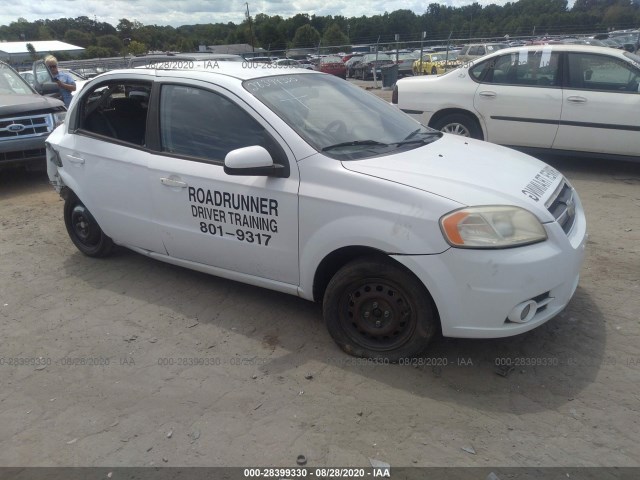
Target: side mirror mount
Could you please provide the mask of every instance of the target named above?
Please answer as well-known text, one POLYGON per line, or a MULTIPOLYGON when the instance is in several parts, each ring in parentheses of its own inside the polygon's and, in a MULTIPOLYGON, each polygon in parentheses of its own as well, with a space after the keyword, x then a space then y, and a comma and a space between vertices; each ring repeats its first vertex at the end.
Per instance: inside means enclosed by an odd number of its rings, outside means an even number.
POLYGON ((224 163, 224 171, 227 175, 244 176, 260 176, 287 177, 288 173, 283 165, 274 162, 269 152, 264 147, 257 145, 232 150, 226 155, 224 163))

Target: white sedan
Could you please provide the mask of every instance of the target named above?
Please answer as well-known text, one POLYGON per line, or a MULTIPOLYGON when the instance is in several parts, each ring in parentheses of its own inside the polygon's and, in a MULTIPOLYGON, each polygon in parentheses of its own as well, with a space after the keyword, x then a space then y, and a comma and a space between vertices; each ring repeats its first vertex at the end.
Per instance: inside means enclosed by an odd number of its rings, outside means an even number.
POLYGON ((321 302, 329 331, 338 344, 350 354, 396 361, 419 354, 440 327, 445 336, 481 338, 510 336, 531 330, 555 316, 567 305, 577 287, 586 239, 586 221, 577 192, 556 169, 524 154, 490 144, 450 136, 424 127, 373 95, 333 76, 304 70, 255 68, 252 64, 222 62, 214 67, 200 65, 191 70, 125 70, 109 72, 89 81, 71 104, 66 123, 48 138, 48 174, 53 185, 65 199, 64 218, 70 239, 81 252, 92 257, 107 256, 116 244, 165 262, 321 302))
POLYGON ((397 82, 392 102, 425 125, 447 132, 532 151, 547 151, 636 160, 640 159, 640 57, 632 53, 608 48, 576 45, 545 45, 504 49, 440 76, 403 79, 397 82))

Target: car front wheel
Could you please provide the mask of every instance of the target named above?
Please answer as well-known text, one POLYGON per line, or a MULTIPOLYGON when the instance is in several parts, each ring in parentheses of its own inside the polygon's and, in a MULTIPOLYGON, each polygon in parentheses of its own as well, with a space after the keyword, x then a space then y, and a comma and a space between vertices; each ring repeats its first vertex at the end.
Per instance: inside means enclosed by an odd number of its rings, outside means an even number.
POLYGON ((433 127, 434 128, 443 132, 482 140, 483 136, 482 131, 476 120, 465 114, 449 114, 434 122, 433 127))
POLYGON ((331 336, 344 351, 357 357, 384 359, 394 363, 402 359, 414 357, 424 351, 429 341, 437 330, 438 320, 436 311, 430 296, 420 281, 411 273, 387 258, 381 257, 367 257, 350 262, 337 272, 331 280, 325 293, 323 304, 324 318, 331 336))
POLYGON ((76 196, 72 194, 66 199, 64 207, 64 219, 66 228, 70 238, 76 247, 84 254, 91 257, 105 257, 111 254, 113 247, 113 240, 105 234, 89 211, 76 196))

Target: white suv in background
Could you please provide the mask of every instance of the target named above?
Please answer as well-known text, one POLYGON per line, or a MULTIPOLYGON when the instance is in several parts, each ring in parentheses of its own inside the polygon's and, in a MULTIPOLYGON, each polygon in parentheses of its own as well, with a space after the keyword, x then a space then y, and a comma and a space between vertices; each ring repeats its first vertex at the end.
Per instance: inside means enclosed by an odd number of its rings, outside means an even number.
POLYGON ((482 43, 478 44, 472 44, 466 45, 461 49, 457 59, 461 62, 468 62, 479 58, 505 48, 509 47, 509 45, 504 43, 482 43))
POLYGON ((534 151, 542 150, 554 152, 640 160, 640 55, 610 48, 576 45, 546 45, 504 49, 439 77, 416 77, 397 81, 392 102, 423 124, 442 131, 534 151))

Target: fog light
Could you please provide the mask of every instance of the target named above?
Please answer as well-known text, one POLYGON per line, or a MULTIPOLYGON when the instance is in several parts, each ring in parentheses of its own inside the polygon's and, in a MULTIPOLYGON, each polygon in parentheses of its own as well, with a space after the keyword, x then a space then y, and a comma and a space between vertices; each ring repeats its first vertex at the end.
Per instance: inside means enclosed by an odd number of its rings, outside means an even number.
POLYGON ((507 317, 509 321, 517 323, 526 323, 530 321, 535 315, 537 311, 538 305, 534 300, 530 300, 520 304, 513 308, 507 317))

